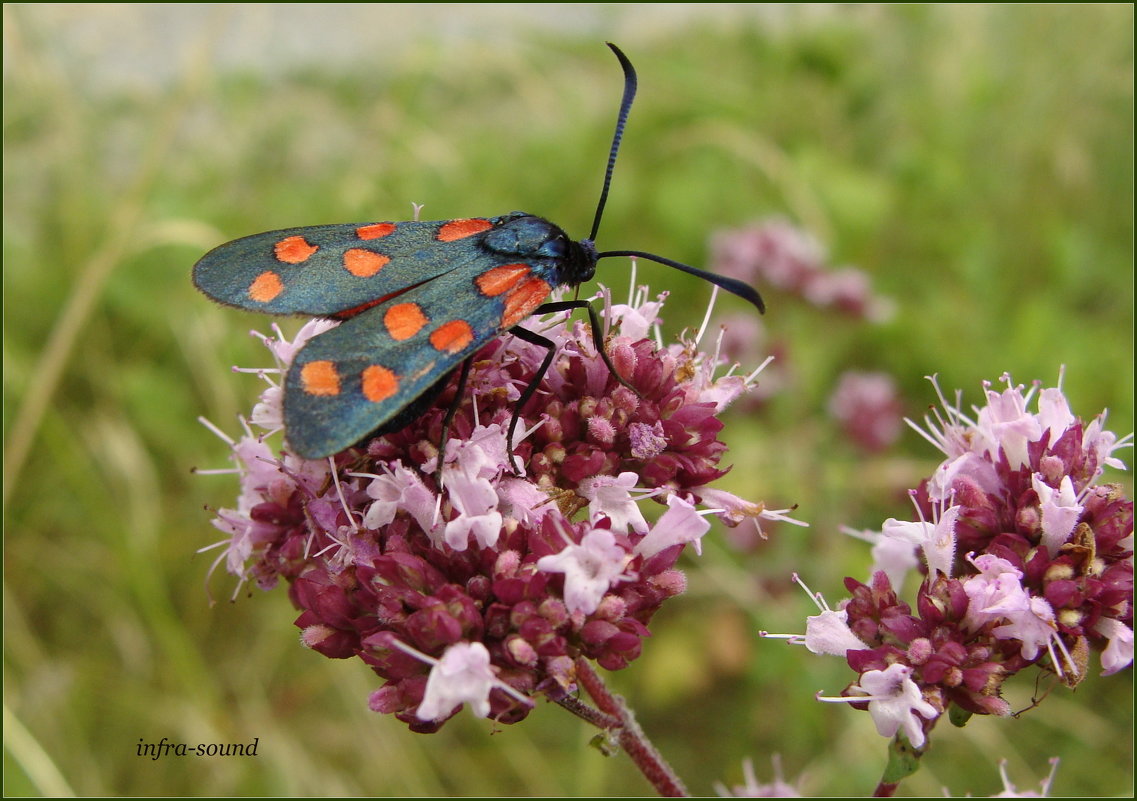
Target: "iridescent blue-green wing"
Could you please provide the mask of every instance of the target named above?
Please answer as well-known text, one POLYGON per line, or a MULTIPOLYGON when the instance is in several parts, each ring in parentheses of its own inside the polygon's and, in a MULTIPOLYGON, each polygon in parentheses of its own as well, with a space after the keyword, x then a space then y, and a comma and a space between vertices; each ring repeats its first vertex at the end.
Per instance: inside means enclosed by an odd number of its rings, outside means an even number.
POLYGON ((293 451, 306 458, 323 458, 352 446, 388 422, 445 377, 462 360, 530 315, 547 297, 559 280, 558 261, 535 258, 524 261, 482 258, 369 308, 310 341, 297 354, 285 379, 284 417, 287 441, 293 451))
POLYGON ((478 263, 486 257, 480 244, 485 235, 510 217, 421 222, 389 222, 327 225, 278 230, 249 236, 221 245, 205 255, 193 267, 194 284, 207 295, 224 304, 271 314, 302 314, 343 318, 448 272, 478 263))

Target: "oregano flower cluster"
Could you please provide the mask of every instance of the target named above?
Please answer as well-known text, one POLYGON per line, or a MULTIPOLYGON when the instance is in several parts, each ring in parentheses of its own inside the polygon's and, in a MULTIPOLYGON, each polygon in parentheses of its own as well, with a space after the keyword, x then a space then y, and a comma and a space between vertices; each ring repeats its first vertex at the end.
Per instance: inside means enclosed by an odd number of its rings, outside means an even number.
POLYGON ((514 443, 505 440, 513 413, 547 351, 511 335, 497 339, 475 356, 462 398, 453 380, 407 427, 366 441, 327 460, 305 460, 265 439, 281 428, 281 376, 300 346, 335 322, 314 319, 291 340, 280 334, 263 338, 277 365, 259 372, 269 384, 245 426, 245 435, 230 442, 242 488, 236 506, 218 510, 214 525, 226 534, 224 561, 228 571, 267 590, 285 580, 305 645, 331 658, 361 658, 384 681, 369 698, 372 710, 394 714, 416 731, 435 731, 466 702, 477 713, 507 724, 524 719, 538 694, 557 701, 577 689, 575 660, 583 657, 613 671, 638 658, 653 616, 663 602, 685 590, 685 577, 675 563, 688 543, 697 549, 714 516, 728 525, 783 516, 711 486, 726 470, 719 414, 754 383, 755 376, 723 371, 718 356, 699 351, 696 338, 665 346, 658 341, 658 317, 665 295, 651 300, 643 288, 626 304, 604 303, 605 348, 622 381, 617 379, 596 350, 589 328, 560 313, 526 323, 556 345, 554 363, 521 411, 514 443), (648 500, 664 507, 654 524, 642 510, 648 500), (444 451, 440 453, 445 417, 454 405, 444 451))
POLYGON ((817 596, 822 612, 808 619, 805 637, 793 638, 814 652, 842 656, 858 676, 836 700, 870 711, 881 735, 903 734, 912 746, 921 748, 935 722, 953 707, 958 721, 972 714, 1010 715, 1013 711, 1000 692, 1005 681, 1035 665, 1073 688, 1087 675, 1091 652, 1098 651, 1103 676, 1119 672, 1133 661, 1133 504, 1118 485, 1099 483, 1106 467, 1125 469, 1113 452, 1131 442, 1105 429, 1105 413, 1086 423, 1074 416, 1060 386, 1027 390, 1003 376, 1004 390, 985 385, 986 404, 966 415, 959 395, 951 403, 940 394, 942 408, 916 429, 946 457, 934 474, 911 493, 916 520, 885 520, 881 531, 861 534, 873 543, 874 569, 869 583, 845 578, 850 597, 832 610, 817 596), (913 608, 899 597, 906 575, 915 569, 923 575, 913 608))

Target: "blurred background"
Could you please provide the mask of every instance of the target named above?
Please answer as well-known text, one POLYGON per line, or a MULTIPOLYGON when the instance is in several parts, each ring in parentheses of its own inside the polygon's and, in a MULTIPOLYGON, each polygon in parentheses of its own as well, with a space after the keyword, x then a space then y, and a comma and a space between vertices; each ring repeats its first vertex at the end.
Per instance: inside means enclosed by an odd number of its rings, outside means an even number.
MULTIPOLYGON (((643 795, 651 790, 623 756, 606 758, 588 744, 594 730, 545 703, 521 725, 498 729, 463 712, 436 735, 417 735, 365 706, 379 680, 359 661, 332 662, 300 646, 285 590, 241 592, 197 550, 219 539, 209 510, 235 503, 235 477, 190 474, 226 464, 227 447, 195 419, 201 414, 234 435, 263 385, 230 366, 267 366, 266 352, 247 332, 270 321, 214 306, 190 286, 190 265, 210 247, 245 234, 291 226, 411 217, 411 201, 425 204, 424 220, 528 210, 584 237, 594 211, 622 83, 605 39, 623 46, 641 79, 599 242, 600 248, 637 248, 718 270, 747 247, 774 254, 775 271, 753 275, 770 308, 758 325, 748 313, 736 350, 749 368, 775 353, 755 402, 739 408, 725 430, 735 468, 722 486, 776 508, 792 506, 809 527, 772 526, 768 542, 713 528, 701 558, 684 558, 691 589, 658 614, 643 657, 610 679, 696 795, 740 781, 745 757, 768 782, 774 752, 806 795, 868 795, 881 775, 886 747, 867 714, 814 702, 815 691, 837 695, 853 676, 842 661, 756 638, 757 629, 799 633, 815 607, 789 580, 793 570, 836 605, 845 575, 867 579, 868 547, 840 533, 912 514, 904 492, 929 473, 940 455, 897 419, 922 416, 935 398, 925 374, 978 404, 983 380, 1056 383, 1061 365, 1073 411, 1087 420, 1108 406, 1113 432, 1133 430, 1133 11, 1131 5, 949 6, 557 5, 98 5, 4 5, 5 794, 10 795, 643 795), (259 742, 256 758, 148 760, 136 748, 162 738, 187 742, 259 742)), ((1101 680, 1094 673, 1075 693, 1059 687, 1021 718, 937 725, 920 772, 902 785, 902 795, 996 794, 1001 757, 1020 790, 1036 790, 1052 756, 1062 757, 1052 795, 1132 795, 1132 674, 1101 680)), ((639 278, 672 294, 664 333, 699 324, 710 288, 673 271, 641 264, 639 278)), ((1017 710, 1052 688, 1024 674, 1007 691, 1017 710)), ((625 295, 627 264, 605 260, 597 278, 625 295)), ((748 311, 726 297, 722 315, 748 311)))

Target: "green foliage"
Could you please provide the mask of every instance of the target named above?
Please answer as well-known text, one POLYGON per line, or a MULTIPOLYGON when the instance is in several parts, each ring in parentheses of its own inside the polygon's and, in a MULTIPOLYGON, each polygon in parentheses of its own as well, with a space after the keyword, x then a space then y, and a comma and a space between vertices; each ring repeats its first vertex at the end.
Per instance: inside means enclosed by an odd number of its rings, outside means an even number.
MULTIPOLYGON (((233 434, 262 384, 227 367, 267 365, 264 351, 244 332, 268 321, 213 307, 190 287, 189 266, 211 246, 247 233, 298 225, 410 217, 412 201, 426 204, 425 219, 533 211, 583 237, 590 223, 621 82, 601 35, 520 30, 497 39, 423 37, 399 56, 300 67, 250 60, 242 70, 174 57, 143 87, 97 82, 98 66, 72 54, 35 6, 5 7, 4 378, 7 685, 7 794, 160 795, 637 795, 648 790, 623 757, 603 759, 587 746, 592 733, 553 706, 489 738, 490 726, 463 713, 438 734, 422 738, 365 708, 377 679, 358 663, 334 663, 297 646, 285 592, 239 591, 236 603, 210 606, 201 585, 214 555, 193 553, 219 538, 203 509, 233 504, 233 476, 191 476, 189 468, 222 466, 227 449, 194 420, 202 414, 233 434), (135 746, 164 737, 183 742, 260 742, 258 758, 211 761, 138 758, 135 746)), ((818 688, 836 694, 852 677, 842 662, 755 640, 756 630, 801 631, 812 606, 788 581, 794 569, 835 603, 845 574, 863 578, 868 550, 838 533, 838 526, 871 527, 910 511, 902 492, 925 475, 937 455, 911 434, 885 456, 867 457, 841 441, 824 408, 840 372, 849 368, 888 371, 902 387, 908 415, 918 417, 934 399, 924 374, 977 400, 982 379, 1055 380, 1061 364, 1076 414, 1111 408, 1110 429, 1133 430, 1133 123, 1131 6, 917 6, 797 8, 645 36, 611 34, 634 60, 642 80, 600 238, 601 248, 640 248, 699 265, 711 231, 780 214, 822 239, 836 264, 857 264, 898 307, 893 320, 876 326, 820 312, 766 287, 769 335, 788 349, 793 380, 761 413, 732 421, 730 490, 776 507, 794 505, 811 529, 777 528, 770 541, 742 554, 719 541, 687 564, 692 591, 660 613, 644 658, 611 680, 696 794, 740 779, 740 760, 751 755, 763 779, 774 751, 809 794, 866 795, 880 778, 889 748, 866 714, 814 703, 818 688)), ((1088 679, 1075 697, 1060 687, 1022 719, 937 726, 918 774, 901 784, 901 794, 994 794, 1000 756, 1021 788, 1046 775, 1050 755, 1063 757, 1053 794, 1124 794, 1132 790, 1132 695, 1128 681, 1088 679)), ((693 302, 671 304, 670 333, 699 322, 706 286, 647 264, 640 278, 693 302)), ((599 280, 623 293, 627 274, 616 260, 602 264, 599 280)), ((214 597, 229 598, 233 582, 218 572, 209 582, 214 597)), ((1021 685, 1015 709, 1028 708, 1033 687, 1021 685)), ((208 55, 216 30, 195 45, 208 55)))

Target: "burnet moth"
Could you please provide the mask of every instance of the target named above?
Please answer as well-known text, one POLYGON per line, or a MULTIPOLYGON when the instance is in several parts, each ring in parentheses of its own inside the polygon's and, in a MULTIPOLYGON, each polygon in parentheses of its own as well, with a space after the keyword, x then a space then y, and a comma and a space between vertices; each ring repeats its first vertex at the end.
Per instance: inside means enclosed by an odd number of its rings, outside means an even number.
POLYGON ((269 314, 314 316, 343 320, 340 325, 314 337, 296 354, 284 381, 284 426, 290 449, 311 460, 336 454, 374 434, 401 428, 441 389, 453 371, 466 360, 459 382, 463 385, 470 358, 487 343, 506 332, 547 348, 546 360, 516 406, 507 441, 512 443, 518 415, 553 360, 553 342, 520 326, 530 315, 572 309, 587 309, 597 349, 615 376, 620 377, 607 358, 594 309, 584 299, 545 303, 554 288, 578 285, 592 278, 599 259, 624 256, 647 259, 699 276, 765 310, 761 296, 747 284, 652 254, 631 250, 598 251, 595 243, 624 127, 638 85, 635 70, 620 48, 608 43, 623 68, 625 85, 601 193, 589 237, 574 242, 560 227, 538 216, 518 211, 501 216, 432 221, 370 222, 291 228, 248 236, 217 247, 201 258, 192 269, 196 288, 222 304, 269 314))

